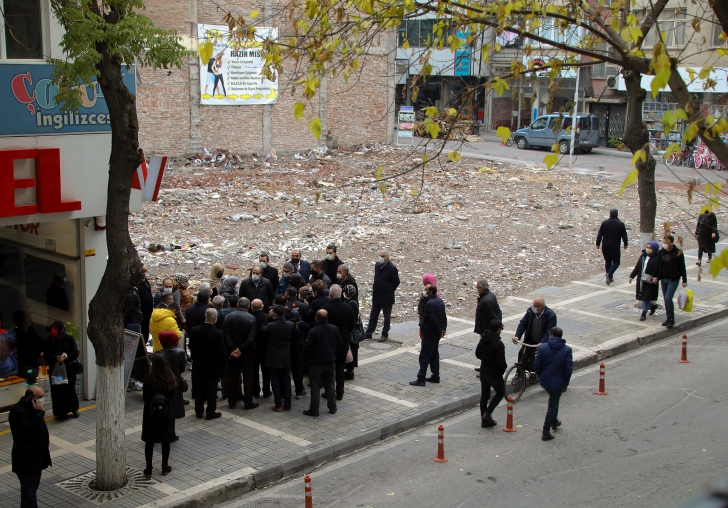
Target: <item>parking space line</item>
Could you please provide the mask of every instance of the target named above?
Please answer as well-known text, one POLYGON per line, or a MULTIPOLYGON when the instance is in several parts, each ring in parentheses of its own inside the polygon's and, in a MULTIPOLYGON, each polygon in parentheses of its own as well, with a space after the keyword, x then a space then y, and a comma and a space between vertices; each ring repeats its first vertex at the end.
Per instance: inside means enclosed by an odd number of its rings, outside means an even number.
POLYGON ((258 430, 262 432, 279 438, 301 446, 310 446, 312 443, 303 439, 286 433, 279 430, 242 417, 226 411, 222 411, 218 409, 223 418, 228 418, 236 422, 251 428, 258 430))
POLYGON ((366 388, 356 385, 346 384, 345 386, 346 388, 379 398, 391 402, 402 405, 409 408, 415 408, 419 406, 418 404, 411 402, 392 396, 366 388))

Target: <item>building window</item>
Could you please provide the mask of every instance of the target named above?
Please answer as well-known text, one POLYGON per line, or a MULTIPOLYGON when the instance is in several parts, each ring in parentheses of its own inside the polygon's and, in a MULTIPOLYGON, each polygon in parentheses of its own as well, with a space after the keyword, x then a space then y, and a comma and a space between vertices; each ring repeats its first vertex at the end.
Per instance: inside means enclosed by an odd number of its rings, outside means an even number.
POLYGON ((0 0, 3 10, 2 26, 4 34, 2 40, 2 59, 18 59, 22 60, 33 59, 43 59, 43 47, 41 5, 41 0, 0 0))
POLYGON ((720 37, 723 32, 723 29, 720 22, 716 22, 713 26, 712 47, 716 47, 728 45, 728 42, 721 39, 720 37))
MULTIPOLYGON (((658 16, 658 27, 666 47, 679 47, 685 44, 686 15, 684 10, 676 9, 666 9, 658 16)), ((657 31, 654 27, 650 31, 645 39, 645 49, 652 48, 657 40, 657 31)), ((647 10, 643 13, 647 16, 647 10)))
MULTIPOLYGON (((402 46, 406 40, 410 47, 427 47, 433 44, 433 32, 435 28, 435 23, 443 23, 443 21, 437 21, 434 19, 410 19, 403 21, 398 30, 399 40, 399 46, 402 46)), ((452 27, 443 26, 441 37, 447 45, 448 36, 453 33, 452 27)))

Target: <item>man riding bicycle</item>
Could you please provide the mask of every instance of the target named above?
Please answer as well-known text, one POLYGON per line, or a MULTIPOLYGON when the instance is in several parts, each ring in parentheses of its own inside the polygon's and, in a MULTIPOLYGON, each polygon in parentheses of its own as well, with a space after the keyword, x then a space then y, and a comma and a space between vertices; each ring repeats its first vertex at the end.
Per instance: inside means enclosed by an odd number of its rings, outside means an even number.
POLYGON ((537 297, 532 301, 532 306, 528 309, 523 317, 520 321, 515 334, 512 340, 514 344, 518 344, 522 336, 523 338, 523 345, 520 350, 518 356, 518 362, 523 364, 524 368, 528 371, 534 371, 534 363, 537 347, 532 346, 547 342, 549 337, 549 333, 552 328, 557 326, 557 317, 554 311, 545 305, 545 301, 543 297, 537 297))

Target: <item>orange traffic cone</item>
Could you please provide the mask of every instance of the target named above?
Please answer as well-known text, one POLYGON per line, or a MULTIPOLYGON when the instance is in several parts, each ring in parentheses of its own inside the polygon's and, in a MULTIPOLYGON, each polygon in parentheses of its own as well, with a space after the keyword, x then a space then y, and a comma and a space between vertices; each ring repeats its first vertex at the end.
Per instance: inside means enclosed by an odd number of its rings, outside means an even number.
POLYGON ((690 362, 687 358, 687 335, 683 333, 682 338, 682 349, 681 358, 678 363, 690 363, 690 362))
POLYGON ((512 397, 507 397, 507 422, 506 426, 503 430, 507 432, 516 432, 516 429, 513 424, 513 401, 512 397))
POLYGON ((605 367, 604 363, 601 363, 600 365, 599 388, 597 392, 594 392, 598 395, 607 395, 608 393, 605 389, 605 367))
POLYGON ((312 499, 311 482, 311 478, 308 474, 304 477, 305 487, 305 508, 313 508, 312 499))
POLYGON ((444 454, 444 429, 443 425, 438 425, 438 453, 436 459, 435 457, 433 461, 443 463, 448 461, 444 454))

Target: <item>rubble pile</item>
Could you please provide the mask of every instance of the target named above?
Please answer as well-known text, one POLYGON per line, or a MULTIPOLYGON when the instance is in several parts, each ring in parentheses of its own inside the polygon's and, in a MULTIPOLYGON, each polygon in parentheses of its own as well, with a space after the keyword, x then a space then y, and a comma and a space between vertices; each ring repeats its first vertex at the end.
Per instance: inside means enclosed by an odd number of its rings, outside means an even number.
MULTIPOLYGON (((359 285, 364 306, 369 306, 373 272, 378 250, 387 249, 401 276, 394 313, 398 320, 415 319, 422 273, 436 273, 441 294, 453 316, 472 317, 476 295, 473 283, 484 276, 500 298, 540 287, 562 284, 603 270, 603 258, 595 248, 595 234, 611 208, 618 208, 634 244, 639 242, 639 217, 637 189, 631 187, 619 198, 619 182, 602 181, 598 178, 491 161, 464 158, 456 162, 430 160, 423 172, 423 155, 408 148, 368 142, 349 150, 317 148, 291 157, 276 156, 274 151, 265 156, 239 155, 220 150, 196 156, 167 168, 158 202, 144 204, 142 211, 130 216, 131 236, 143 261, 149 267, 153 285, 166 276, 181 272, 189 275, 193 287, 208 279, 212 263, 222 262, 226 275, 244 275, 262 252, 269 252, 272 265, 279 267, 290 258, 290 249, 301 248, 305 260, 323 259, 327 244, 337 244, 339 257, 348 264, 359 285)), ((701 203, 687 204, 686 192, 673 189, 658 190, 658 235, 667 220, 691 248, 694 220, 701 203)), ((631 270, 640 250, 632 246, 623 256, 622 271, 631 270)))

